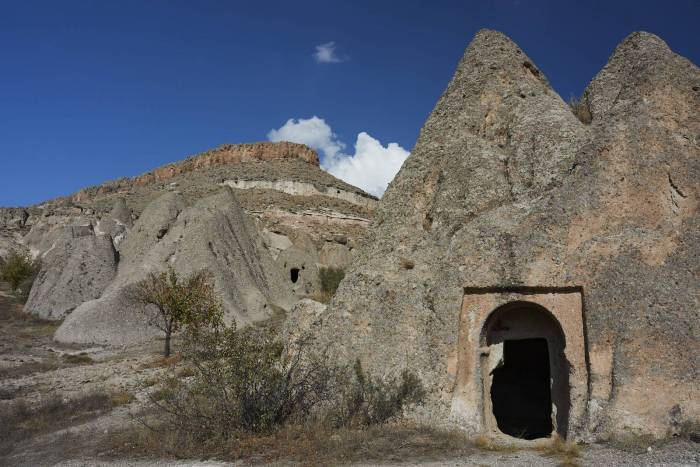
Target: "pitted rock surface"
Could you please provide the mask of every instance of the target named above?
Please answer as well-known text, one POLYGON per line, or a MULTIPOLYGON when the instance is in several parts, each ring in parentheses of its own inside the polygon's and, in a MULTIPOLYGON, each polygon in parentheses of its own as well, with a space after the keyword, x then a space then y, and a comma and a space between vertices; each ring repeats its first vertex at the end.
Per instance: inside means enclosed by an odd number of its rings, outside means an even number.
POLYGON ((62 342, 99 343, 116 345, 140 342, 152 338, 157 330, 148 326, 136 303, 132 303, 128 291, 131 286, 151 273, 157 273, 171 267, 179 274, 184 275, 205 269, 212 273, 217 291, 223 302, 226 321, 244 325, 271 317, 274 312, 273 306, 289 309, 293 301, 279 270, 274 267, 272 258, 264 246, 253 221, 240 208, 231 189, 225 187, 217 194, 203 199, 191 206, 184 206, 181 194, 167 193, 147 207, 134 225, 123 245, 117 276, 99 299, 86 302, 73 311, 57 330, 55 338, 62 342))
POLYGON ((573 438, 598 439, 629 434, 663 437, 675 435, 680 425, 700 421, 698 398, 698 358, 700 354, 700 225, 698 211, 700 168, 700 72, 694 64, 672 52, 660 38, 648 33, 633 33, 618 46, 604 69, 595 77, 583 95, 594 115, 590 126, 579 122, 530 58, 503 34, 483 29, 473 39, 446 90, 423 127, 416 146, 380 202, 374 220, 328 310, 319 319, 321 342, 339 362, 360 359, 369 371, 382 374, 408 367, 416 371, 428 388, 429 401, 415 416, 440 424, 451 423, 456 371, 450 359, 458 350, 461 307, 465 288, 570 287, 583 290, 588 368, 599 376, 591 380, 586 422, 569 429, 573 438))
POLYGON ((45 319, 61 319, 83 302, 97 298, 117 274, 117 255, 113 247, 111 237, 103 235, 94 235, 93 231, 82 227, 68 227, 62 228, 54 243, 41 258, 41 268, 34 282, 25 307, 25 311, 45 319))

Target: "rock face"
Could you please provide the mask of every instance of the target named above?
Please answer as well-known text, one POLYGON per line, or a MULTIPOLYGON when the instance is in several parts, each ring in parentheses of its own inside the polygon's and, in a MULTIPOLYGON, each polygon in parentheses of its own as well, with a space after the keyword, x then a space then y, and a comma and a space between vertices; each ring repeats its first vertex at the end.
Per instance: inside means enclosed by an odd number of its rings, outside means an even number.
MULTIPOLYGON (((96 234, 110 236, 117 252, 147 244, 141 233, 132 230, 133 222, 140 217, 147 206, 166 193, 181 193, 183 204, 188 206, 216 193, 224 186, 232 187, 244 211, 259 221, 267 247, 274 258, 293 246, 294 256, 312 264, 304 283, 317 282, 317 267, 335 264, 318 264, 320 250, 338 245, 337 239, 343 239, 343 247, 351 251, 369 224, 377 199, 361 190, 337 179, 320 169, 316 152, 303 145, 282 142, 228 145, 156 169, 140 176, 120 179, 81 190, 74 194, 24 209, 0 209, 0 258, 19 248, 29 249, 36 258, 54 245, 55 232, 67 225, 91 226, 96 234)), ((314 287, 301 286, 291 280, 291 265, 285 273, 287 289, 301 297, 314 291, 314 287)), ((325 255, 332 261, 339 257, 325 255)))
POLYGON ((50 248, 41 258, 41 268, 35 280, 24 310, 45 319, 61 319, 83 302, 97 298, 115 276, 117 267, 117 255, 109 236, 95 235, 92 230, 69 226, 61 229, 50 248))
POLYGON ((220 193, 205 198, 187 208, 181 194, 166 193, 149 205, 135 224, 122 245, 120 252, 123 258, 120 262, 117 276, 99 299, 84 303, 67 318, 58 330, 55 337, 58 341, 121 344, 137 342, 150 337, 153 331, 145 328, 142 317, 134 311, 138 305, 130 302, 128 288, 152 272, 164 271, 169 265, 183 275, 206 269, 212 273, 217 291, 222 300, 227 321, 244 325, 270 317, 274 312, 273 306, 289 309, 294 301, 279 270, 274 267, 272 259, 262 243, 255 227, 239 205, 231 189, 223 188, 220 193))
MULTIPOLYGON (((316 152, 303 145, 284 142, 226 145, 132 178, 124 178, 81 190, 74 194, 25 208, 0 208, 0 264, 15 251, 43 260, 42 272, 26 310, 45 318, 62 319, 81 303, 95 299, 113 300, 113 308, 118 307, 120 298, 110 293, 123 285, 130 276, 122 271, 139 271, 149 261, 162 266, 162 257, 154 258, 153 248, 158 244, 165 244, 164 239, 184 211, 217 194, 225 187, 231 187, 246 216, 233 215, 237 223, 246 223, 257 246, 260 229, 262 243, 269 254, 262 259, 252 256, 267 276, 276 277, 271 287, 286 297, 292 292, 298 299, 318 290, 318 266, 336 265, 338 255, 329 255, 319 258, 319 250, 341 246, 350 252, 369 223, 377 200, 361 190, 337 179, 321 170, 316 152), (309 267, 300 284, 292 280, 292 263, 283 271, 278 270, 284 263, 273 262, 282 254, 301 261, 309 267), (114 276, 118 261, 119 274, 114 276)), ((250 321, 260 319, 270 311, 262 313, 255 307, 267 301, 256 294, 235 298, 229 294, 226 299, 228 308, 239 311, 252 306, 250 321)), ((227 275, 222 274, 220 288, 233 294, 238 279, 234 278, 231 286, 226 285, 227 275)), ((150 331, 134 339, 146 338, 150 331)), ((195 212, 188 216, 195 220, 195 212)))
POLYGON ((417 145, 381 201, 373 222, 328 310, 315 323, 322 346, 330 345, 332 358, 349 363, 358 357, 369 372, 384 373, 407 367, 417 372, 428 389, 429 400, 414 416, 435 424, 447 424, 498 438, 522 435, 529 438, 548 436, 552 430, 573 439, 602 439, 632 435, 671 436, 700 421, 698 390, 700 256, 698 203, 700 172, 700 70, 689 61, 674 54, 659 37, 634 32, 619 45, 603 70, 592 80, 583 97, 593 116, 590 126, 580 122, 549 85, 544 75, 516 44, 500 33, 485 30, 478 32, 421 132, 417 145))

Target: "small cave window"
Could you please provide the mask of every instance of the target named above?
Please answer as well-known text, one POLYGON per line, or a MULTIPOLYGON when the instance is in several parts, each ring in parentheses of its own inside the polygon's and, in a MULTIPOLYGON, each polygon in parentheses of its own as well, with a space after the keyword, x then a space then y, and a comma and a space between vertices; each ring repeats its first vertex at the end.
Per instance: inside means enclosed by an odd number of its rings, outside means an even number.
POLYGON ((290 281, 291 279, 292 283, 296 283, 297 282, 299 278, 299 274, 300 270, 299 268, 291 268, 290 271, 290 281))

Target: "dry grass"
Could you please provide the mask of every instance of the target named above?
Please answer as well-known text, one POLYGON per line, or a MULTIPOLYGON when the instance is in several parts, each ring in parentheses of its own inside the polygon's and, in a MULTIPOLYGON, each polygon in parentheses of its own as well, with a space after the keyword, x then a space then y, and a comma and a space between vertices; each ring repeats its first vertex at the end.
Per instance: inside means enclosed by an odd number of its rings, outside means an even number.
POLYGON ((85 353, 80 353, 78 354, 67 354, 63 355, 63 360, 67 363, 75 365, 87 365, 95 363, 95 362, 90 356, 85 353))
POLYGON ((171 367, 175 365, 181 361, 181 357, 179 354, 175 354, 168 357, 158 357, 151 361, 143 364, 141 366, 142 369, 153 369, 160 368, 171 367))
POLYGON ((154 402, 162 401, 172 394, 172 389, 167 387, 164 387, 153 390, 149 395, 149 399, 154 402))
POLYGON ((129 404, 135 401, 135 396, 131 393, 124 391, 111 394, 110 401, 111 405, 115 407, 129 404))
POLYGON ((172 430, 156 425, 154 430, 138 425, 106 436, 102 448, 106 449, 110 457, 120 458, 124 456, 150 458, 175 457, 179 458, 216 459, 228 461, 243 460, 248 463, 260 463, 280 461, 297 462, 307 465, 339 465, 358 462, 396 462, 439 459, 467 455, 473 452, 472 444, 462 433, 435 429, 403 422, 376 426, 363 429, 357 428, 334 429, 324 424, 312 424, 301 426, 289 425, 269 434, 256 435, 249 433, 239 433, 227 440, 201 439, 179 435, 172 430))
POLYGON ((180 378, 186 378, 191 377, 195 375, 195 372, 193 368, 188 366, 182 368, 176 372, 176 376, 180 378))
POLYGON ((42 360, 38 361, 26 362, 20 365, 2 368, 0 368, 0 380, 6 380, 24 377, 32 374, 51 371, 61 368, 61 363, 56 360, 42 360))
POLYGON ((329 292, 318 291, 311 294, 306 297, 317 302, 326 304, 330 303, 331 300, 333 296, 334 295, 329 292))
POLYGON ((124 394, 114 395, 104 392, 95 392, 85 394, 76 398, 65 400, 58 396, 54 396, 39 403, 31 403, 22 399, 16 400, 11 404, 0 406, 0 456, 9 453, 15 444, 38 434, 54 431, 78 424, 107 412, 116 406, 122 404, 125 398, 124 394))
POLYGON ((80 365, 86 365, 95 363, 91 357, 85 354, 78 354, 76 355, 64 355, 61 359, 51 358, 23 363, 15 366, 0 368, 0 379, 16 379, 34 374, 57 370, 63 368, 80 365))
POLYGON ((580 455, 580 446, 575 443, 570 441, 566 441, 560 437, 555 435, 549 443, 538 449, 546 456, 557 458, 560 462, 559 466, 566 467, 574 467, 579 465, 577 459, 580 455))
POLYGON ((155 376, 150 377, 145 379, 141 382, 142 386, 146 388, 151 387, 159 383, 161 379, 156 376, 155 376))
POLYGON ((474 439, 472 441, 475 447, 482 450, 492 451, 499 452, 512 452, 517 451, 517 447, 511 445, 494 442, 493 440, 485 436, 481 435, 474 439))

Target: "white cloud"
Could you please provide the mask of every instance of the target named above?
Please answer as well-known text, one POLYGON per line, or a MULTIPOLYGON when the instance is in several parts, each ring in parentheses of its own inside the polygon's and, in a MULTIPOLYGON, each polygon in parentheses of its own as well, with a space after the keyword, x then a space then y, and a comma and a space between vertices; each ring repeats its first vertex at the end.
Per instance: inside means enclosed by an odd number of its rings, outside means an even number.
POLYGON ((410 153, 396 143, 389 143, 385 148, 382 143, 365 132, 360 132, 357 137, 354 155, 343 155, 333 158, 325 168, 329 173, 351 184, 359 187, 368 192, 381 197, 389 184, 393 179, 410 153))
POLYGON ((276 130, 274 129, 269 132, 267 136, 269 140, 274 142, 283 141, 305 144, 315 149, 320 151, 328 158, 332 158, 345 148, 345 144, 339 141, 337 137, 323 119, 314 116, 309 119, 289 119, 283 126, 276 130))
POLYGON ((390 143, 386 146, 365 132, 358 133, 353 155, 343 153, 346 145, 337 139, 337 136, 323 119, 315 116, 309 119, 290 119, 281 128, 269 131, 268 136, 269 141, 287 141, 305 144, 323 153, 321 168, 333 175, 349 183, 377 196, 382 196, 388 184, 392 180, 410 153, 396 143, 390 143))
POLYGON ((334 41, 330 42, 326 43, 315 46, 316 51, 313 55, 314 59, 319 63, 339 63, 348 60, 348 56, 340 57, 336 54, 336 45, 334 41))

